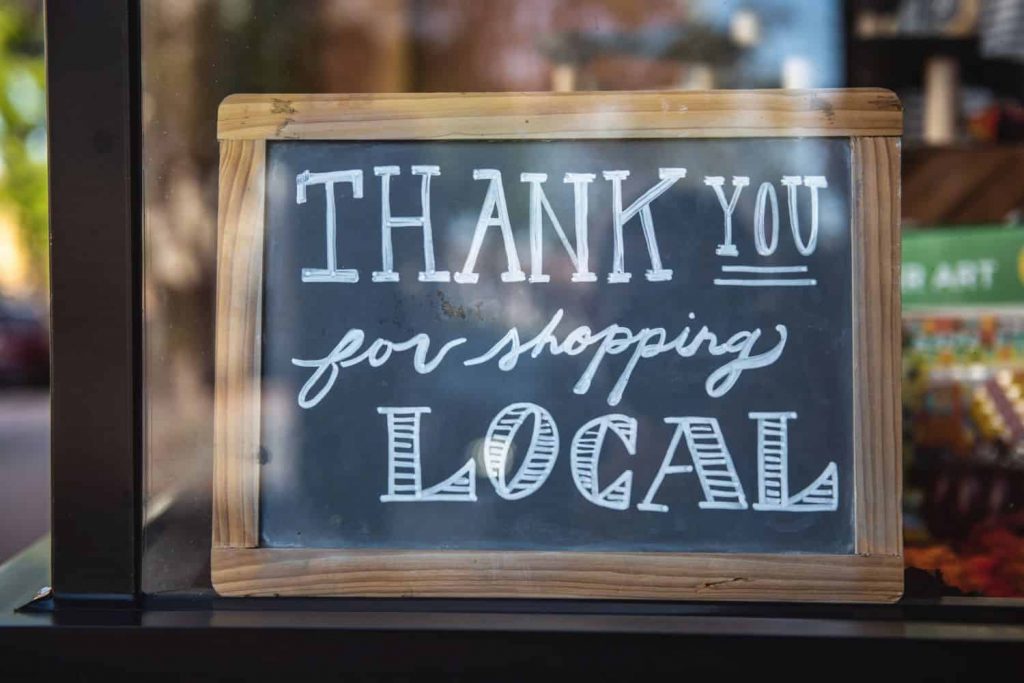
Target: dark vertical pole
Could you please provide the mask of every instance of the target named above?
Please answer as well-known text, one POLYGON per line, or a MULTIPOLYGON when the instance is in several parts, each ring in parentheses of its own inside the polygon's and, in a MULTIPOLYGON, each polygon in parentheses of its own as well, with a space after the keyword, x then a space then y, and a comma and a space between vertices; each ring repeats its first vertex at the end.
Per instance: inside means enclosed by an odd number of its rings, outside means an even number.
POLYGON ((52 483, 53 586, 57 599, 91 598, 132 599, 138 592, 140 496, 141 240, 139 106, 140 102, 138 6, 130 0, 46 0, 50 210, 52 483))

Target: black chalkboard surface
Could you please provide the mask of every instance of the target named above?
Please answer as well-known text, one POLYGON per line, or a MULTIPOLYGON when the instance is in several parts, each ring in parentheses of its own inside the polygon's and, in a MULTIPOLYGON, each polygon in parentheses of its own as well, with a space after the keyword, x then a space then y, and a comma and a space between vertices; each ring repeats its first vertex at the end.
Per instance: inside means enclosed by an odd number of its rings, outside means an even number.
POLYGON ((417 549, 720 552, 854 554, 853 347, 850 139, 839 138, 548 141, 268 141, 266 148, 260 447, 259 544, 269 548, 417 549))

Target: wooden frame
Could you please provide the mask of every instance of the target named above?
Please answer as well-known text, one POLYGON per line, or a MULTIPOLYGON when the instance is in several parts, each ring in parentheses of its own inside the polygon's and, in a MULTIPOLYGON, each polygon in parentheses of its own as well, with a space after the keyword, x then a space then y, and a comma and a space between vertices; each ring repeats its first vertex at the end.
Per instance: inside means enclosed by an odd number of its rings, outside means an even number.
POLYGON ((239 95, 226 98, 219 110, 220 168, 212 576, 214 587, 223 595, 420 596, 784 600, 852 602, 896 600, 902 593, 901 475, 900 452, 899 138, 902 131, 902 108, 892 92, 875 89, 792 91, 349 95, 239 95), (267 139, 447 139, 805 137, 849 137, 852 145, 853 314, 855 555, 463 551, 407 551, 259 548, 258 517, 259 488, 260 370, 265 153, 267 139))

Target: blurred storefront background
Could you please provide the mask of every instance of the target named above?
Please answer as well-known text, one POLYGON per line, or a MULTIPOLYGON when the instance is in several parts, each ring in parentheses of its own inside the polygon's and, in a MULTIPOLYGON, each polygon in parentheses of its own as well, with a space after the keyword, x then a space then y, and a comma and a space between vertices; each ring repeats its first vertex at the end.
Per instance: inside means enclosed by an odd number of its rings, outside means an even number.
MULTIPOLYGON (((847 87, 878 86, 896 90, 906 106, 902 200, 905 235, 906 503, 908 562, 920 570, 912 590, 1024 597, 1024 251, 1024 0, 761 0, 292 0, 142 0, 145 262, 146 529, 143 574, 145 591, 202 590, 208 587, 217 181, 216 109, 223 96, 240 92, 378 92, 847 87)), ((0 152, 0 292, 23 312, 46 303, 45 134, 42 115, 41 11, 37 2, 0 1, 0 152)), ((14 449, 4 430, 22 421, 8 418, 40 395, 19 385, 0 406, 0 464, 14 449)), ((0 472, 1 496, 13 486, 0 472)))
POLYGON ((49 446, 47 292, 47 180, 46 113, 42 6, 41 2, 12 0, 0 3, 0 562, 36 540, 49 528, 49 446))

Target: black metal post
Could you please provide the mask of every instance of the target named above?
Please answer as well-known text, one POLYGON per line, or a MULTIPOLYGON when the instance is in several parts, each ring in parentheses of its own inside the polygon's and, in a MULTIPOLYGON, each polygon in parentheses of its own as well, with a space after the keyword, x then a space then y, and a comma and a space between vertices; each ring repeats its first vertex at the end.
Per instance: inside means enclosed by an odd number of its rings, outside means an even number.
POLYGON ((81 598, 135 599, 139 587, 141 306, 140 99, 138 6, 130 0, 46 0, 46 19, 49 143, 52 411, 52 578, 56 598, 66 600, 81 598))

